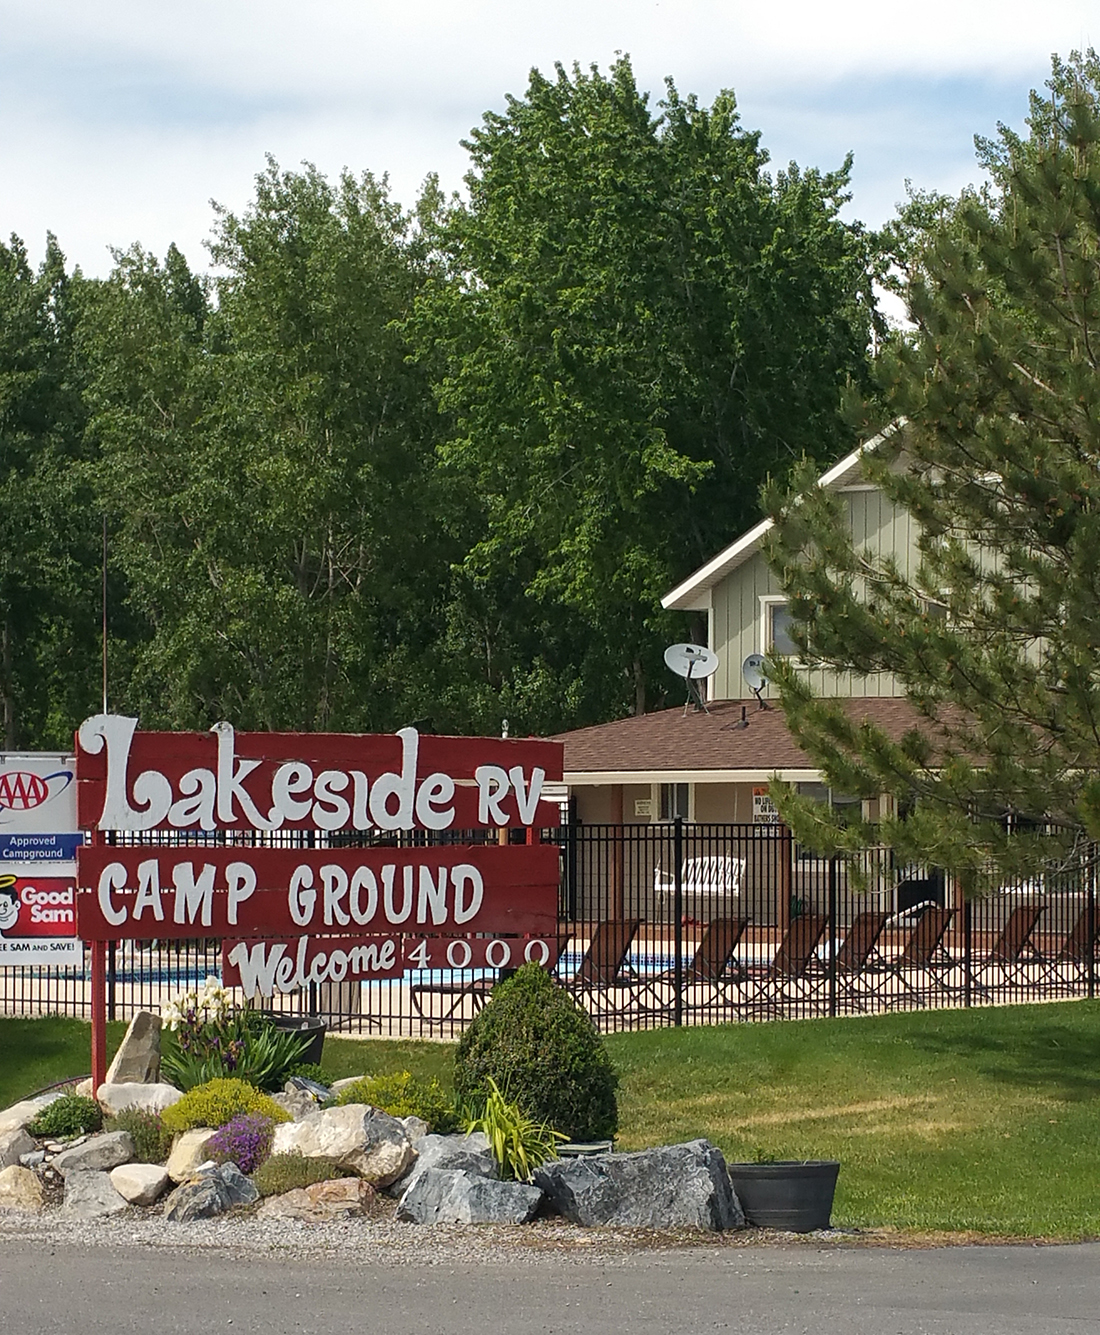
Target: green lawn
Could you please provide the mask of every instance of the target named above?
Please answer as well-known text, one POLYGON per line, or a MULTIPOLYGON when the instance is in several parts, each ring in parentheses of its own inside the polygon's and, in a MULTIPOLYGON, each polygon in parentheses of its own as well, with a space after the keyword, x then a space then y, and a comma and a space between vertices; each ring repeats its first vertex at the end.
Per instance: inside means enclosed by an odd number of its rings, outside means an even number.
MULTIPOLYGON (((608 1042, 622 1081, 620 1149, 706 1136, 731 1157, 837 1157, 842 1163, 834 1220, 838 1225, 1070 1238, 1100 1235, 1100 1001, 1060 1004, 615 1035, 608 1042)), ((48 1082, 88 1070, 88 1028, 78 1021, 0 1019, 0 1106, 48 1082)), ((333 1076, 406 1069, 448 1081, 451 1049, 443 1044, 329 1039, 324 1061, 333 1076)), ((111 1037, 116 1044, 123 1026, 112 1026, 111 1037)))

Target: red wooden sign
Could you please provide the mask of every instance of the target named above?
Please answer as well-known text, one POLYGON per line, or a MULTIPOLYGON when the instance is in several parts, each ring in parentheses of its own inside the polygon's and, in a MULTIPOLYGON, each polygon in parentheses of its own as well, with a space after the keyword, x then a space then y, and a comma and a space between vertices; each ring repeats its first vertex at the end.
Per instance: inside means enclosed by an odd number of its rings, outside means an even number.
POLYGON ((225 940, 222 945, 222 981, 227 986, 240 986, 249 998, 258 992, 267 997, 317 984, 392 979, 412 970, 493 969, 517 967, 529 961, 553 969, 561 952, 558 937, 424 937, 366 936, 362 937, 301 937, 276 940, 225 940))
POLYGON ((130 939, 385 933, 482 932, 498 934, 553 934, 557 921, 558 851, 554 845, 298 850, 246 847, 82 847, 78 852, 77 934, 86 941, 130 939))
POLYGON ((84 828, 115 830, 315 829, 464 829, 558 824, 558 808, 540 800, 543 782, 561 780, 563 745, 557 742, 421 735, 410 727, 391 735, 238 733, 225 723, 206 733, 136 732, 136 719, 101 714, 85 721, 77 732, 78 823, 84 828))

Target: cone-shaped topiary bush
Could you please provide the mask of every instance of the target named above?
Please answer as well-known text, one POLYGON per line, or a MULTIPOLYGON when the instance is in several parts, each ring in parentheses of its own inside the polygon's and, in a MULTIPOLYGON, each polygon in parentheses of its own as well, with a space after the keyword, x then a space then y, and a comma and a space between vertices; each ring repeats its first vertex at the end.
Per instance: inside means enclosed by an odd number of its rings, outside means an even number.
POLYGON ((600 1036, 588 1015, 541 967, 530 963, 495 988, 489 1001, 461 1038, 455 1055, 455 1087, 457 1098, 470 1104, 483 1104, 490 1093, 489 1078, 493 1079, 507 1097, 532 1119, 547 1123, 573 1140, 584 1141, 610 1138, 617 1129, 616 1076, 600 1036))

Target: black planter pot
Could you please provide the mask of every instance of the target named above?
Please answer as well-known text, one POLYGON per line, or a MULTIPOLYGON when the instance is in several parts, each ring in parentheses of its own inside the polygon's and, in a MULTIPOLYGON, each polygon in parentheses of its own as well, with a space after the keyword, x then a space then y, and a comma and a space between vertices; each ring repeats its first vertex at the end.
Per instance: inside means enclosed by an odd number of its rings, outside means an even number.
POLYGON ((275 1028, 280 1031, 308 1035, 310 1040, 300 1059, 302 1063, 320 1064, 327 1027, 326 1022, 320 1016, 297 1015, 263 1010, 263 1015, 272 1022, 275 1028))
POLYGON ((732 1183, 748 1223, 754 1226, 798 1232, 829 1228, 835 1188, 840 1166, 838 1161, 784 1161, 765 1163, 735 1163, 728 1166, 732 1183))

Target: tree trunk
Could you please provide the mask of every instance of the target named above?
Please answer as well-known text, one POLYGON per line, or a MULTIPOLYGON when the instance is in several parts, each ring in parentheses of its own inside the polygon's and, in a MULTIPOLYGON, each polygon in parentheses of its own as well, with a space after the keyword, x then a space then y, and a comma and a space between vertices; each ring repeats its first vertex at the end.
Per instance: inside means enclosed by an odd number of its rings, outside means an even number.
POLYGON ((646 711, 646 686, 644 670, 641 660, 636 657, 633 661, 632 667, 633 671, 635 700, 634 705, 634 716, 644 715, 646 711))

